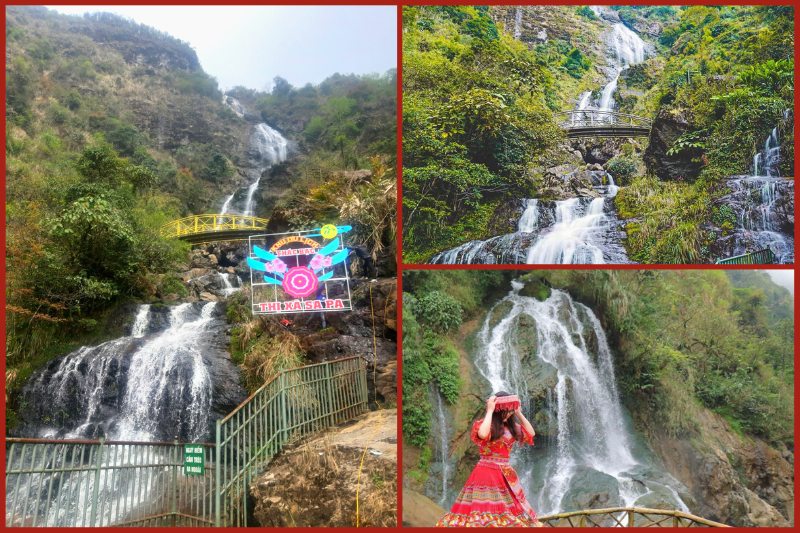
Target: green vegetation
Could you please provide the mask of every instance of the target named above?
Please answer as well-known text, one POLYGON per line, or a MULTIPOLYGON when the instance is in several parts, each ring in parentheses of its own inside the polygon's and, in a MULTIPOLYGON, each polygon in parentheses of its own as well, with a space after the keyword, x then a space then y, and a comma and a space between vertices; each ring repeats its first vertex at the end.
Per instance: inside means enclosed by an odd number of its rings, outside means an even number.
MULTIPOLYGON (((794 172, 793 121, 784 120, 783 112, 794 108, 793 9, 781 6, 690 6, 669 13, 658 42, 660 57, 649 60, 643 67, 650 74, 637 80, 646 91, 632 107, 634 113, 650 116, 678 116, 689 125, 668 150, 666 155, 692 161, 700 171, 694 183, 658 183, 649 179, 636 180, 631 188, 621 191, 617 203, 624 215, 638 220, 628 225, 629 240, 627 246, 630 255, 639 261, 651 263, 707 262, 717 259, 709 256, 708 247, 716 236, 703 228, 711 220, 726 232, 733 228, 732 221, 713 207, 712 200, 727 192, 721 182, 730 176, 752 172, 752 156, 761 149, 772 128, 779 126, 782 146, 781 175, 792 176, 794 172)), ((648 13, 646 8, 631 7, 619 10, 624 21, 653 20, 657 13, 648 13)))
MULTIPOLYGON (((543 198, 537 189, 546 168, 574 163, 550 112, 571 108, 581 92, 602 87, 607 44, 601 39, 608 26, 589 6, 522 7, 525 22, 518 41, 503 31, 489 31, 495 20, 504 22, 507 33, 517 12, 516 7, 432 7, 408 7, 404 11, 404 257, 407 262, 425 262, 438 251, 497 234, 497 220, 505 220, 508 203, 519 198, 543 198), (545 19, 546 39, 530 31, 545 19)), ((645 263, 711 262, 712 244, 731 224, 713 227, 709 223, 721 219, 715 201, 728 192, 723 182, 731 176, 750 173, 754 154, 761 149, 772 128, 777 126, 782 147, 781 175, 793 176, 793 10, 785 6, 613 6, 621 21, 649 42, 656 54, 622 72, 614 98, 618 111, 654 119, 654 138, 665 138, 668 146, 626 152, 618 146, 605 167, 621 185, 633 184, 620 192, 615 202, 628 222, 626 248, 630 257, 645 263), (660 183, 645 174, 657 175, 669 183, 660 183)))
MULTIPOLYGON (((6 391, 10 398, 36 368, 78 344, 96 342, 122 333, 120 321, 111 317, 122 303, 132 300, 154 301, 172 295, 186 295, 185 286, 173 273, 186 256, 186 244, 159 237, 162 224, 203 206, 216 182, 232 173, 232 162, 221 154, 230 153, 233 141, 231 117, 220 104, 216 82, 201 71, 194 51, 186 44, 154 30, 109 14, 67 18, 41 8, 8 8, 7 12, 8 96, 6 104, 7 297, 6 391), (102 34, 103 46, 92 39, 102 34), (131 93, 146 94, 147 98, 131 97, 131 93), (220 131, 212 140, 208 131, 220 131)), ((13 404, 7 414, 14 421, 13 404)))
POLYGON ((393 272, 396 243, 396 72, 392 70, 383 75, 333 75, 317 86, 308 85, 297 89, 281 78, 276 78, 271 93, 262 93, 239 87, 227 93, 239 99, 247 108, 258 110, 262 119, 298 141, 300 153, 272 173, 286 184, 285 190, 274 206, 261 205, 260 209, 271 209, 271 219, 282 221, 282 229, 305 228, 328 223, 332 220, 346 221, 354 227, 353 239, 371 252, 375 260, 386 265, 386 273, 393 272))
POLYGON ((407 292, 403 296, 403 434, 410 444, 423 448, 423 459, 430 434, 431 407, 430 398, 433 386, 450 405, 454 404, 461 394, 460 353, 458 347, 463 347, 464 340, 458 332, 463 320, 476 317, 491 294, 504 283, 504 273, 489 271, 470 272, 464 271, 437 272, 433 271, 407 271, 404 275, 404 288, 407 292))
MULTIPOLYGON (((468 341, 455 329, 439 335, 418 311, 420 297, 445 294, 465 311, 465 319, 470 318, 505 292, 511 279, 518 277, 534 287, 533 296, 550 286, 568 291, 573 297, 591 307, 603 323, 615 357, 615 372, 625 405, 631 410, 638 428, 652 435, 664 433, 691 436, 703 419, 700 410, 709 409, 723 416, 736 431, 772 442, 793 443, 794 326, 792 294, 773 283, 766 273, 755 271, 629 271, 553 270, 524 273, 517 271, 408 271, 404 276, 404 354, 404 437, 413 445, 426 448, 430 429, 429 386, 435 383, 450 402, 437 371, 451 365, 452 349, 469 350, 468 341)), ((461 398, 471 391, 461 391, 461 398)))
MULTIPOLYGON (((498 199, 532 195, 529 170, 561 137, 552 115, 555 104, 554 81, 544 62, 522 44, 498 30, 486 7, 404 7, 404 160, 404 256, 408 262, 426 261, 434 252, 456 245, 485 232, 491 213, 486 207, 498 199)), ((558 60, 578 76, 586 66, 586 61, 580 53, 568 52, 558 60)))
POLYGON ((598 19, 598 18, 594 11, 588 6, 579 6, 576 10, 577 14, 586 18, 593 21, 598 19))
MULTIPOLYGON (((185 284, 175 273, 185 269, 188 247, 179 241, 161 239, 160 226, 178 217, 215 210, 246 155, 242 143, 250 125, 224 106, 215 80, 202 71, 197 56, 187 43, 109 13, 70 18, 42 8, 12 7, 7 10, 7 100, 6 104, 7 214, 7 360, 6 391, 11 399, 33 370, 76 346, 124 334, 118 312, 126 302, 170 300, 188 295, 185 284)), ((249 108, 299 142, 300 157, 276 170, 290 191, 281 209, 287 225, 299 226, 345 220, 353 225, 356 241, 394 261, 396 194, 394 167, 396 132, 396 77, 391 71, 383 76, 332 76, 318 86, 295 89, 279 78, 270 94, 241 90, 249 108)), ((235 301, 228 310, 235 325, 231 352, 245 370, 247 387, 255 388, 281 367, 296 366, 300 352, 296 340, 236 314, 235 301)), ((13 420, 13 405, 7 415, 13 420)))

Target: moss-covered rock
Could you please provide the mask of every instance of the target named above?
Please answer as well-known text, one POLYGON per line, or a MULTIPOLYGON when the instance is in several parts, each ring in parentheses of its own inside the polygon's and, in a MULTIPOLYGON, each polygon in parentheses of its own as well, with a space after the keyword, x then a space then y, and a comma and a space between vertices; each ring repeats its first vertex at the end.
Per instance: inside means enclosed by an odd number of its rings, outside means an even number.
POLYGON ((551 288, 541 280, 534 280, 525 284, 525 286, 520 290, 519 294, 523 296, 532 297, 540 301, 544 301, 550 297, 551 292, 551 288))

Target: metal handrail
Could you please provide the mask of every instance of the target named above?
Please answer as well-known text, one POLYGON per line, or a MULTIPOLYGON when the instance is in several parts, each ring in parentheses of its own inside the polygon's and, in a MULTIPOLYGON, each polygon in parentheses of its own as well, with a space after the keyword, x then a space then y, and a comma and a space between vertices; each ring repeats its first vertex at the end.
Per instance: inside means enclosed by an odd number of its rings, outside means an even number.
POLYGON ((629 126, 645 128, 652 128, 652 120, 637 115, 601 110, 576 110, 560 112, 555 113, 556 116, 564 116, 570 118, 559 125, 567 130, 571 127, 599 126, 629 126))
POLYGON ((65 526, 179 525, 200 526, 247 525, 247 493, 251 478, 261 472, 275 454, 294 439, 349 420, 367 409, 366 363, 359 355, 281 371, 217 423, 215 443, 146 442, 79 439, 69 440, 7 437, 6 472, 6 526, 60 525, 65 526), (203 446, 205 474, 187 476, 184 471, 183 444, 203 446), (60 509, 67 505, 72 515, 64 515, 60 509))
POLYGON ((163 225, 160 229, 161 237, 175 237, 179 238, 184 236, 211 233, 230 230, 265 230, 269 221, 268 219, 245 215, 229 214, 222 215, 218 214, 202 214, 190 216, 175 220, 163 225))
POLYGON ((721 258, 716 261, 716 264, 773 264, 775 261, 775 255, 771 249, 768 248, 756 251, 726 258, 721 258))
POLYGON ((215 525, 233 527, 248 525, 248 503, 246 495, 252 478, 260 472, 285 445, 295 439, 348 420, 361 413, 367 408, 366 363, 360 355, 301 367, 280 372, 224 418, 216 422, 216 449, 218 453, 215 480, 216 484, 215 525))

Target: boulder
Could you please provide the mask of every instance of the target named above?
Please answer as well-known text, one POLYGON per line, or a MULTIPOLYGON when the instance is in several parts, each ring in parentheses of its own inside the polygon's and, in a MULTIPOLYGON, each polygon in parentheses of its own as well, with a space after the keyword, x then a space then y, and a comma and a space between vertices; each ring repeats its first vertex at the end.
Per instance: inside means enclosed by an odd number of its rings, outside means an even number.
POLYGON ((692 510, 697 515, 734 526, 788 525, 793 520, 794 490, 793 467, 780 453, 761 441, 742 437, 736 434, 722 418, 706 409, 699 413, 701 425, 698 435, 688 438, 684 436, 654 435, 650 440, 650 444, 672 474, 688 488, 697 503, 692 510))
POLYGON ((662 180, 677 180, 694 181, 702 168, 702 163, 696 161, 702 154, 701 149, 687 149, 676 155, 668 155, 667 153, 672 147, 676 139, 686 132, 692 129, 692 124, 687 112, 681 110, 661 109, 653 123, 648 145, 644 153, 643 158, 648 170, 662 180))
POLYGON ((570 487, 565 494, 562 500, 562 508, 567 509, 579 509, 606 508, 620 506, 622 502, 620 495, 618 482, 614 477, 585 466, 578 466, 570 482, 570 487))

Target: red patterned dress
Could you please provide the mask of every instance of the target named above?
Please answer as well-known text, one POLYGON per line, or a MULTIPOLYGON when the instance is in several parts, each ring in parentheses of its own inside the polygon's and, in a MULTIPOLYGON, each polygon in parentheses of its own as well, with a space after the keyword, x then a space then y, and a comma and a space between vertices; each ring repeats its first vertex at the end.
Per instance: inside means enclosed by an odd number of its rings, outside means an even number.
MULTIPOLYGON (((483 420, 477 420, 472 427, 471 438, 479 447, 481 458, 468 479, 449 512, 437 522, 436 527, 541 527, 531 506, 527 501, 516 473, 509 463, 509 455, 515 440, 507 428, 502 438, 494 441, 478 438, 478 428, 483 420)), ((533 435, 529 434, 522 426, 518 424, 517 429, 522 433, 522 442, 533 446, 533 435)))

